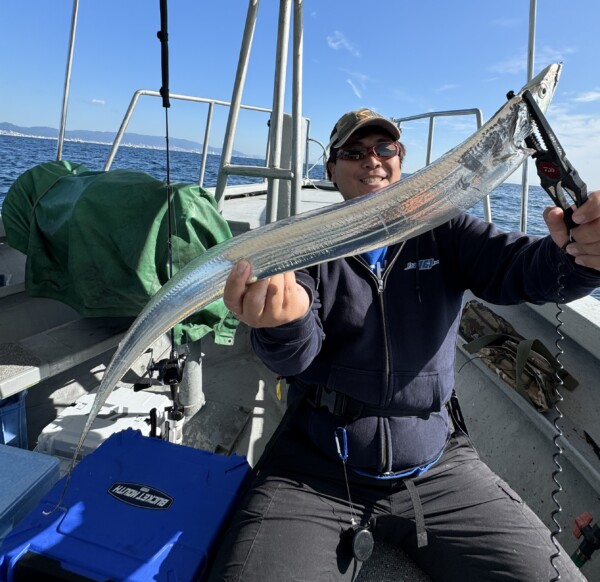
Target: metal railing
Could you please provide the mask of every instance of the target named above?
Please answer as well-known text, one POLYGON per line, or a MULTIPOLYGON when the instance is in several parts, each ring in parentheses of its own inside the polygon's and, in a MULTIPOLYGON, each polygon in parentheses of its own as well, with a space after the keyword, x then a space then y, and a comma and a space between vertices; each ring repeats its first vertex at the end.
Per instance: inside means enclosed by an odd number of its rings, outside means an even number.
MULTIPOLYGON (((241 175, 253 177, 263 177, 268 181, 269 205, 268 220, 275 216, 277 209, 278 180, 292 180, 290 213, 298 212, 300 187, 304 178, 309 179, 309 166, 308 157, 309 141, 315 141, 306 134, 305 155, 300 157, 302 133, 302 99, 301 90, 302 82, 303 28, 302 0, 294 0, 293 55, 294 76, 292 86, 292 162, 290 170, 279 168, 279 155, 281 148, 282 102, 285 83, 285 55, 289 38, 290 8, 292 0, 281 0, 277 46, 277 62, 272 109, 244 105, 240 102, 250 53, 259 0, 250 0, 234 88, 232 102, 170 93, 170 98, 207 103, 209 107, 207 118, 199 179, 199 183, 203 186, 212 118, 215 104, 231 107, 230 111, 215 195, 221 208, 228 175, 241 175), (271 113, 270 133, 266 153, 268 167, 231 165, 234 137, 240 108, 271 113), (305 163, 304 176, 302 172, 302 157, 305 163)), ((64 86, 63 101, 57 149, 57 159, 61 160, 65 133, 74 46, 78 16, 79 0, 73 0, 73 7, 64 86)), ((476 109, 428 113, 394 120, 400 128, 402 123, 428 117, 430 121, 426 163, 430 164, 435 118, 443 116, 475 114, 479 128, 482 123, 481 111, 476 109)), ((110 168, 138 100, 143 95, 159 97, 158 91, 138 90, 134 95, 114 142, 104 169, 110 168)), ((530 0, 530 33, 528 57, 528 79, 532 75, 536 4, 535 0, 530 0)), ((523 168, 523 186, 521 216, 521 230, 526 230, 527 220, 527 162, 523 168)), ((492 221, 489 197, 484 200, 485 220, 492 221)))
MULTIPOLYGON (((475 115, 477 127, 478 131, 483 123, 483 116, 480 109, 475 108, 471 109, 451 110, 425 113, 408 117, 398 118, 393 118, 392 120, 402 132, 402 123, 423 119, 429 119, 429 125, 427 146, 426 155, 426 166, 430 164, 432 160, 432 151, 434 135, 435 122, 436 118, 441 117, 475 115)), ((492 216, 489 195, 484 198, 483 203, 484 217, 486 221, 491 222, 492 216)))
POLYGON ((67 60, 63 93, 63 100, 61 112, 61 116, 57 146, 57 160, 61 160, 65 134, 66 123, 68 108, 68 102, 70 91, 70 85, 74 48, 78 17, 79 0, 74 0, 73 5, 67 60))
POLYGON ((298 214, 302 181, 302 70, 303 44, 303 4, 301 0, 294 0, 292 61, 293 67, 292 92, 292 144, 289 170, 281 168, 283 123, 283 105, 285 90, 287 63, 286 58, 289 41, 290 18, 292 0, 280 0, 273 99, 267 166, 261 167, 250 167, 231 164, 232 152, 242 94, 244 87, 258 10, 258 0, 249 0, 248 9, 234 86, 232 99, 215 193, 218 209, 222 208, 228 175, 249 175, 266 177, 268 182, 266 221, 271 222, 285 214, 298 214), (278 213, 279 199, 286 200, 280 195, 279 180, 291 180, 291 189, 289 200, 289 207, 278 213))
MULTIPOLYGON (((212 120, 214 112, 214 106, 217 105, 229 107, 231 103, 225 101, 207 98, 169 93, 169 99, 188 101, 208 104, 208 108, 202 153, 201 154, 201 165, 199 175, 199 185, 203 186, 207 158, 209 151, 209 142, 212 120)), ((161 98, 160 92, 151 90, 137 90, 134 94, 115 138, 104 167, 105 171, 109 170, 113 162, 130 120, 141 96, 148 96, 161 98)), ((271 113, 270 109, 254 106, 244 105, 240 105, 241 108, 260 112, 271 113)), ((249 174, 247 176, 255 176, 256 174, 249 174)))
MULTIPOLYGON (((306 180, 309 178, 308 151, 309 146, 308 129, 310 122, 302 117, 303 2, 299 0, 281 0, 278 32, 273 109, 240 104, 257 14, 259 0, 250 0, 234 88, 232 102, 186 95, 170 94, 169 98, 208 104, 208 109, 199 179, 199 184, 203 186, 211 124, 215 105, 230 107, 215 196, 221 210, 228 176, 233 175, 265 178, 268 183, 268 211, 267 220, 273 220, 277 211, 279 180, 290 180, 292 185, 288 213, 295 214, 299 209, 301 187, 303 183, 303 158, 305 163, 306 180), (267 167, 238 165, 231 163, 236 126, 240 109, 248 109, 271 114, 269 134, 265 157, 268 161, 267 167), (286 80, 286 58, 289 41, 289 26, 292 1, 294 5, 292 106, 291 161, 289 169, 280 168, 283 116, 283 102, 286 80), (302 123, 308 124, 305 136, 302 130, 302 123)), ((79 0, 74 0, 63 97, 63 104, 58 143, 57 159, 61 159, 64 142, 76 28, 77 27, 79 0)), ((141 89, 135 92, 114 141, 103 170, 109 171, 140 96, 160 97, 160 92, 141 89)))
MULTIPOLYGON (((210 152, 208 144, 215 105, 228 107, 232 104, 226 101, 208 98, 169 93, 170 99, 187 101, 208 104, 208 110, 206 120, 199 175, 199 185, 203 187, 207 158, 210 152)), ((113 142, 108 156, 103 168, 104 172, 110 170, 118 149, 121 145, 126 131, 140 97, 147 96, 161 98, 160 92, 153 90, 146 90, 140 89, 135 92, 133 96, 113 142)), ((318 161, 326 161, 326 148, 322 143, 308 135, 308 131, 310 127, 310 120, 306 119, 307 124, 307 136, 305 145, 304 168, 302 172, 303 180, 309 180, 310 172, 320 162, 310 165, 309 158, 310 141, 316 143, 322 149, 322 154, 318 161)), ((251 166, 231 165, 228 174, 252 177, 264 177, 260 166, 251 166)), ((241 104, 239 108, 266 113, 272 113, 272 109, 241 104)), ((273 170, 273 177, 281 177, 286 170, 273 170)), ((270 147, 267 142, 265 159, 269 158, 270 147)))
POLYGON ((305 165, 304 176, 306 180, 310 180, 310 172, 321 162, 323 169, 323 179, 326 180, 327 176, 326 163, 327 165, 328 154, 326 146, 321 142, 316 139, 309 136, 309 133, 307 129, 306 151, 305 158, 305 165), (321 155, 316 162, 311 165, 309 161, 309 156, 310 142, 316 143, 321 149, 321 155))

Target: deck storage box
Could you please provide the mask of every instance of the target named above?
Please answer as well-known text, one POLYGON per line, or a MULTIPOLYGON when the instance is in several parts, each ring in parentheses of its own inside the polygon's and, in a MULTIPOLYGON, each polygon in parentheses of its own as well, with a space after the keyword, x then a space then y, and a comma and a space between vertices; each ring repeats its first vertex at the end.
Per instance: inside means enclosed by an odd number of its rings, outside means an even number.
MULTIPOLYGON (((140 431, 144 436, 150 436, 151 429, 150 420, 150 411, 156 408, 156 427, 158 436, 162 435, 167 417, 167 410, 172 404, 171 399, 165 395, 142 391, 136 392, 128 388, 118 388, 110 393, 98 414, 85 440, 79 455, 81 459, 96 449, 113 434, 129 428, 140 431)), ((38 437, 35 451, 59 457, 62 477, 67 472, 96 395, 92 393, 81 396, 74 404, 63 409, 56 419, 44 428, 38 437)))
POLYGON ((40 500, 59 479, 59 459, 6 445, 0 445, 0 542, 23 517, 35 507, 40 500))
POLYGON ((25 405, 27 392, 26 390, 4 399, 0 399, 0 444, 8 445, 24 449, 28 448, 26 413, 25 405))
POLYGON ((95 451, 83 459, 74 469, 62 500, 65 478, 58 482, 39 504, 5 539, 0 549, 0 581, 43 580, 53 576, 57 579, 139 581, 183 582, 203 579, 218 536, 239 494, 241 486, 249 472, 249 465, 243 457, 220 455, 144 436, 138 431, 127 429, 112 436, 95 451))

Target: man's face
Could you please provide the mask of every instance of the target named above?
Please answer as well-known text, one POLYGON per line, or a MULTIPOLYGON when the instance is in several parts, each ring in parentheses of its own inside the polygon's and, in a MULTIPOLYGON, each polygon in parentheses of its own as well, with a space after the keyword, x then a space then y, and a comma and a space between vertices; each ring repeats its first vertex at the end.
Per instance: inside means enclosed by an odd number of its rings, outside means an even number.
MULTIPOLYGON (((396 155, 390 158, 378 157, 372 152, 360 161, 337 159, 335 163, 330 163, 328 167, 331 173, 331 181, 336 183, 340 192, 345 200, 349 200, 382 188, 400 180, 401 174, 401 168, 400 157, 396 155)), ((394 141, 386 132, 375 129, 370 133, 362 135, 358 133, 350 137, 342 149, 349 149, 353 147, 363 147, 368 148, 380 143, 394 141)))

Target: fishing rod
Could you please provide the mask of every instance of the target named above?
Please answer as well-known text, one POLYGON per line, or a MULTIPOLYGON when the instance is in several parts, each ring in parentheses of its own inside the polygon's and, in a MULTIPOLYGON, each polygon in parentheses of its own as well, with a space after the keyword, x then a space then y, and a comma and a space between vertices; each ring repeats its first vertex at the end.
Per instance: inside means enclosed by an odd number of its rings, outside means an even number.
MULTIPOLYGON (((147 381, 142 380, 134 385, 134 390, 139 391, 152 385, 152 373, 158 373, 158 379, 161 383, 170 387, 171 392, 172 406, 167 412, 167 423, 162 435, 157 435, 157 415, 155 409, 150 411, 150 434, 178 444, 182 442, 183 435, 182 431, 185 414, 179 398, 179 386, 183 378, 183 372, 187 354, 178 354, 175 344, 174 328, 170 328, 171 348, 169 358, 155 362, 152 355, 146 371, 147 381)), ((168 276, 170 280, 173 276, 172 241, 172 191, 170 179, 170 158, 168 112, 170 107, 169 92, 168 16, 167 10, 168 0, 160 0, 160 30, 156 33, 161 45, 161 62, 162 84, 160 92, 165 113, 166 167, 167 224, 168 276)), ((62 502, 70 482, 73 469, 78 455, 74 454, 62 491, 56 504, 52 509, 42 511, 44 515, 48 515, 58 509, 62 502)))
MULTIPOLYGON (((186 354, 179 354, 176 348, 174 327, 170 329, 171 348, 169 357, 156 362, 151 358, 148 368, 149 376, 154 372, 158 374, 158 379, 161 383, 170 387, 173 405, 168 412, 166 434, 162 436, 167 441, 180 443, 182 439, 182 427, 184 419, 184 408, 180 401, 179 387, 183 377, 186 354)), ((168 0, 159 0, 160 12, 160 29, 157 34, 161 47, 161 76, 162 84, 159 92, 162 99, 162 106, 165 111, 166 174, 167 230, 168 279, 173 278, 172 217, 172 191, 170 175, 169 110, 170 106, 169 91, 169 61, 168 38, 168 0)), ((137 385, 137 390, 145 386, 137 385)))

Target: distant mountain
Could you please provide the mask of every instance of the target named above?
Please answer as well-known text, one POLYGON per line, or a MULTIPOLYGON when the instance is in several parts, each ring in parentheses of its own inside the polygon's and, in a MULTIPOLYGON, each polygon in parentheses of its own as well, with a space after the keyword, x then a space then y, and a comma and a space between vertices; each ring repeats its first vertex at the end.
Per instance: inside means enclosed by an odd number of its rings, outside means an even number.
MULTIPOLYGON (((29 127, 18 126, 7 122, 0 122, 0 134, 6 134, 35 137, 58 139, 58 130, 54 128, 41 126, 29 127)), ((64 139, 107 144, 112 145, 117 132, 81 130, 66 130, 64 139)), ((122 141, 122 145, 165 149, 165 136, 152 136, 126 132, 122 141)), ((169 142, 171 148, 178 150, 201 152, 203 144, 190 140, 170 137, 169 142)), ((237 157, 255 158, 256 156, 233 150, 233 155, 237 157)), ((208 147, 208 153, 218 155, 222 152, 221 148, 208 147)))

